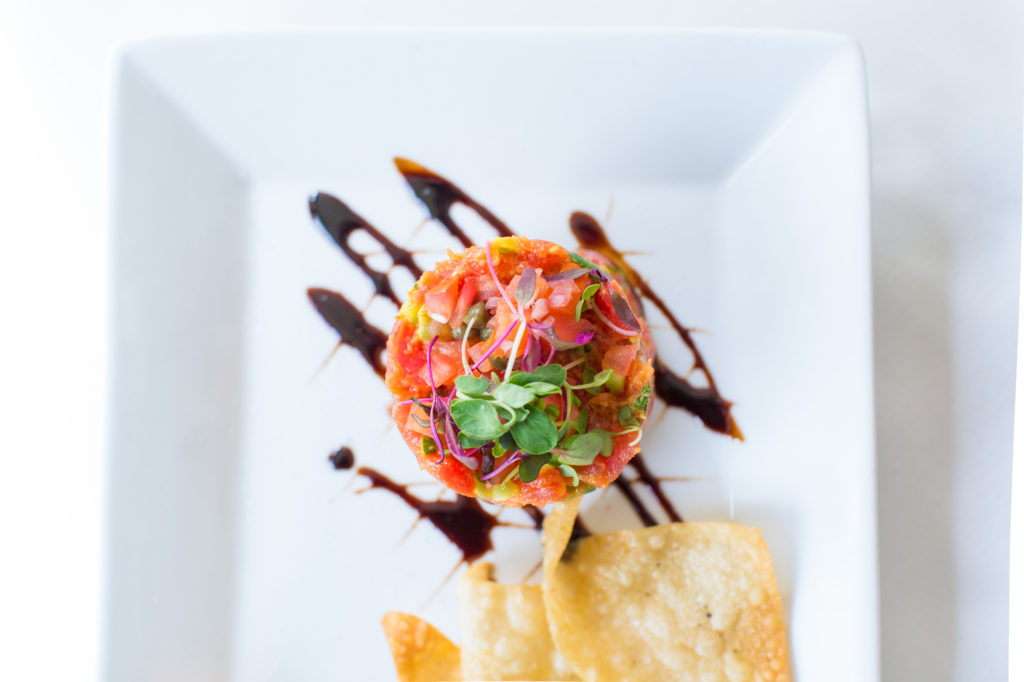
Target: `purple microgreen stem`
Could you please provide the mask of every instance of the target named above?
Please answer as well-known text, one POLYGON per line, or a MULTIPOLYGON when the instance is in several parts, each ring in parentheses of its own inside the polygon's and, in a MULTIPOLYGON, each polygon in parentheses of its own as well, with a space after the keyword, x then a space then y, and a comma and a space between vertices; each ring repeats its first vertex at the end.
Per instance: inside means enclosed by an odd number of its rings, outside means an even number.
POLYGON ((556 351, 555 344, 549 341, 550 348, 549 353, 544 363, 545 364, 552 364, 556 351))
POLYGON ((514 327, 522 321, 517 319, 514 320, 478 360, 474 364, 471 368, 471 371, 475 371, 505 340, 511 332, 514 327))
POLYGON ((492 244, 489 242, 485 250, 488 267, 493 280, 497 287, 499 292, 511 310, 516 310, 516 307, 506 292, 505 288, 497 277, 491 252, 492 244))
POLYGON ((523 455, 521 450, 514 450, 506 459, 506 460, 489 473, 480 477, 481 481, 489 480, 497 476, 514 463, 518 463, 526 455, 523 455))

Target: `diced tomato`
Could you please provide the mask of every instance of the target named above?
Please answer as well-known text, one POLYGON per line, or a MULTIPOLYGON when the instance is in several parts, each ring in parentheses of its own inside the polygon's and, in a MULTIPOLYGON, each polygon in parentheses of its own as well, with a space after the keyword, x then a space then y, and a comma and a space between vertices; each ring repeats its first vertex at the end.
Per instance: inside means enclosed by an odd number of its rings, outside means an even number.
MULTIPOLYGON (((502 334, 514 323, 517 318, 516 314, 508 308, 506 304, 502 303, 496 308, 493 319, 493 331, 491 343, 502 334)), ((495 351, 499 355, 507 356, 509 351, 503 351, 500 347, 495 351)), ((516 331, 512 331, 506 339, 508 341, 513 340, 516 331)))
MULTIPOLYGON (((470 346, 467 350, 467 353, 471 359, 473 364, 481 358, 487 351, 491 344, 491 341, 485 342, 482 341, 470 346)), ((489 373, 493 368, 488 358, 477 369, 482 373, 489 373)))
MULTIPOLYGON (((460 356, 461 350, 459 342, 453 341, 436 343, 431 357, 430 369, 432 369, 434 386, 440 386, 446 384, 459 374, 461 361, 460 356)), ((426 363, 420 373, 421 379, 429 386, 430 378, 426 363)))
POLYGON ((575 340, 579 334, 585 331, 595 329, 595 325, 587 320, 575 320, 573 315, 560 315, 554 317, 552 325, 558 339, 571 342, 575 340))
POLYGON ((429 413, 414 404, 409 412, 409 416, 404 427, 408 430, 426 436, 432 436, 429 426, 423 426, 417 422, 414 416, 429 424, 429 413))
POLYGON ((548 297, 552 291, 551 286, 542 275, 538 271, 535 289, 535 293, 533 299, 534 302, 548 297))
POLYGON ((459 283, 457 279, 451 278, 441 282, 425 293, 424 298, 424 303, 431 318, 440 323, 447 323, 452 314, 455 307, 459 291, 459 283))
POLYGON ((477 285, 475 279, 467 279, 462 285, 453 311, 448 321, 448 325, 453 329, 458 328, 462 323, 467 311, 474 302, 477 292, 477 285))
POLYGON ((544 319, 549 314, 550 305, 547 298, 536 299, 531 307, 530 315, 532 320, 537 321, 544 319))
POLYGON ((628 372, 630 366, 637 354, 639 348, 638 344, 632 343, 626 343, 613 346, 606 351, 602 360, 602 369, 612 369, 617 375, 625 376, 628 372))
POLYGON ((574 311, 580 295, 580 290, 577 286, 574 280, 563 280, 550 283, 551 293, 548 299, 551 310, 556 311, 574 311))

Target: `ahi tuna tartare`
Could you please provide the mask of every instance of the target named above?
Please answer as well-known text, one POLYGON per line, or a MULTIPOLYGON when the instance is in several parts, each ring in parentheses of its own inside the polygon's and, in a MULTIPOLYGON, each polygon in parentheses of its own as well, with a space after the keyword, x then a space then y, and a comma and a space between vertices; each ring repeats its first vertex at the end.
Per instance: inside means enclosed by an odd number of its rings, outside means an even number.
POLYGON ((575 254, 551 242, 504 236, 483 247, 474 246, 443 261, 420 277, 400 310, 387 344, 386 385, 396 398, 391 415, 421 468, 457 493, 511 506, 543 505, 612 483, 639 448, 643 425, 648 417, 653 378, 653 345, 638 302, 621 275, 602 255, 582 250, 575 254))

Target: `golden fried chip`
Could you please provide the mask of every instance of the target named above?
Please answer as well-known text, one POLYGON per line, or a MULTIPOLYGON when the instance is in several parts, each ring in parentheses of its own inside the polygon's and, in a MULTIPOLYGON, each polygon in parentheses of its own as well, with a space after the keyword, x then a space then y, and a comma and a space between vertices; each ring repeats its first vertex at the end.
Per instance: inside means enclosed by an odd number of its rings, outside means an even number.
POLYGON ((433 626, 413 615, 396 612, 387 612, 381 622, 392 653, 397 673, 397 682, 454 682, 462 679, 459 648, 433 626))
POLYGON ((545 524, 544 556, 545 578, 543 592, 552 639, 578 676, 587 681, 710 680, 781 682, 789 679, 788 651, 781 603, 768 550, 756 528, 724 523, 680 523, 586 537, 569 543, 574 509, 557 507, 545 524))
POLYGON ((462 638, 462 669, 465 679, 494 680, 577 680, 564 659, 556 650, 549 634, 541 586, 526 584, 501 584, 493 581, 493 564, 478 562, 469 567, 460 582, 458 592, 460 608, 459 627, 462 638))

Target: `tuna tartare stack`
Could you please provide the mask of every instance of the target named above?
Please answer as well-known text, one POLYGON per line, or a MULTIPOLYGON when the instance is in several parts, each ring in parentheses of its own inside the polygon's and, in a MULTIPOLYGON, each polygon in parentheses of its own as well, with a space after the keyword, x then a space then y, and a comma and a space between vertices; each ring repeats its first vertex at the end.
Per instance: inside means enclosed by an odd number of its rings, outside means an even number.
POLYGON ((598 487, 607 487, 638 452, 652 389, 654 348, 638 302, 620 274, 601 255, 587 251, 571 252, 551 242, 505 236, 449 257, 421 277, 401 308, 388 341, 386 383, 394 395, 393 418, 422 468, 457 493, 511 506, 543 505, 598 487))

